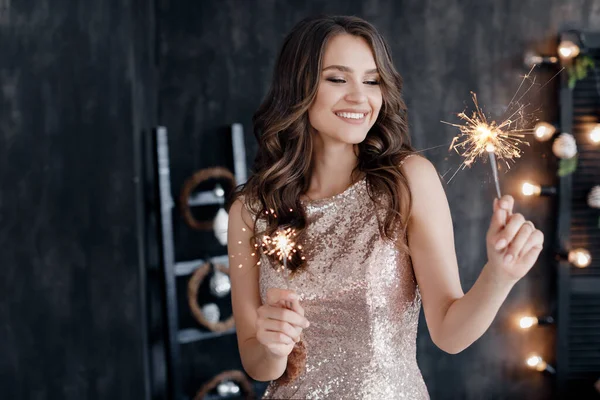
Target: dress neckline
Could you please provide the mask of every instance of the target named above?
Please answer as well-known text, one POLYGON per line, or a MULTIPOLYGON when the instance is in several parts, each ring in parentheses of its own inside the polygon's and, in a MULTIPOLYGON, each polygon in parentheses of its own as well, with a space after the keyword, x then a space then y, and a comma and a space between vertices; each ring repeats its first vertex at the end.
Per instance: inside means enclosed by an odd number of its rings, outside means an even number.
POLYGON ((305 205, 321 205, 329 203, 348 195, 358 187, 362 182, 366 181, 367 175, 365 174, 361 179, 355 182, 349 186, 342 192, 335 195, 319 199, 313 200, 304 199, 300 199, 300 202, 305 205))

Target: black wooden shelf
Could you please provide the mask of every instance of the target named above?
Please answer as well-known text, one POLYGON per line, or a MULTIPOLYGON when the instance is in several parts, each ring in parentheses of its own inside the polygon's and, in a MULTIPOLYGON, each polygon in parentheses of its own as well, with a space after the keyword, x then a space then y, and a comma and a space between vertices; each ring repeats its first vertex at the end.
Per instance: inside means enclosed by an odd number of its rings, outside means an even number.
POLYGON ((200 192, 191 196, 188 201, 188 205, 193 207, 197 206, 214 205, 220 205, 224 204, 224 197, 218 196, 212 191, 206 191, 204 192, 200 192))
MULTIPOLYGON (((177 262, 174 267, 176 276, 183 276, 192 274, 198 267, 204 264, 208 260, 200 259, 194 260, 177 262)), ((228 255, 226 254, 209 258, 208 261, 215 264, 222 264, 228 266, 228 255)))
MULTIPOLYGON (((170 167, 167 128, 159 127, 155 130, 153 159, 154 167, 154 177, 157 183, 155 197, 158 201, 154 203, 157 214, 158 235, 162 284, 164 296, 164 320, 166 325, 165 336, 166 372, 168 383, 168 398, 174 400, 181 400, 186 398, 183 389, 186 385, 182 381, 181 346, 206 340, 231 335, 237 332, 234 328, 221 332, 214 332, 193 328, 180 329, 179 318, 178 301, 182 295, 178 290, 178 278, 190 275, 199 267, 207 262, 229 266, 228 254, 200 259, 175 262, 175 236, 173 230, 173 209, 175 204, 173 200, 170 179, 171 172, 170 167)), ((236 183, 240 184, 246 182, 246 167, 242 125, 236 123, 231 126, 233 157, 236 183)), ((223 205, 226 198, 214 189, 193 194, 188 200, 189 206, 223 205)), ((206 399, 213 399, 238 398, 235 396, 225 397, 213 396, 207 396, 206 399)), ((220 371, 214 371, 215 375, 220 371)))
POLYGON ((233 334, 237 331, 234 327, 228 330, 219 332, 203 331, 199 329, 194 328, 190 328, 179 330, 177 337, 180 344, 187 344, 203 340, 215 338, 233 334))

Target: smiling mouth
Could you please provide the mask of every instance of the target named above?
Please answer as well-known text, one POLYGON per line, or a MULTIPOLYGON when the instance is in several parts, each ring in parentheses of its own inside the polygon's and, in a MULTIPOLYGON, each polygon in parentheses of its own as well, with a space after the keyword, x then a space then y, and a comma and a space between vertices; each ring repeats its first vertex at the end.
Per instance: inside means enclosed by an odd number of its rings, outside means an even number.
POLYGON ((342 112, 335 112, 334 114, 343 120, 347 122, 354 123, 361 123, 365 121, 366 117, 369 113, 362 113, 342 112))

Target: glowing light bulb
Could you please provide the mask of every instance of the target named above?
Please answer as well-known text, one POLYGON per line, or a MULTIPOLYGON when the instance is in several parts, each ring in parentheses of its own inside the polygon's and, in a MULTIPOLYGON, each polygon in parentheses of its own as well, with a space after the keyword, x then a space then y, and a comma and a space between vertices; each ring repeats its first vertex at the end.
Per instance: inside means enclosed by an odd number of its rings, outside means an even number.
POLYGON ((527 329, 533 326, 538 324, 538 318, 529 316, 525 316, 525 317, 520 318, 519 323, 520 328, 525 329, 527 329))
POLYGON ((558 48, 558 52, 560 57, 566 59, 572 59, 578 56, 580 52, 579 46, 573 42, 569 40, 564 40, 560 42, 558 48))
POLYGON ((584 268, 590 265, 592 260, 590 252, 587 250, 582 248, 578 248, 570 251, 568 255, 568 261, 577 267, 584 268))
POLYGON ((528 182, 524 182, 522 186, 522 193, 526 196, 531 196, 536 195, 534 196, 539 196, 541 192, 541 186, 533 184, 528 182))
POLYGON ((524 63, 528 68, 532 68, 535 64, 546 64, 544 63, 552 64, 556 64, 558 61, 558 57, 550 56, 543 56, 533 51, 527 51, 524 55, 524 63))
POLYGON ((547 369, 548 365, 539 355, 533 354, 527 358, 526 363, 529 367, 538 371, 543 371, 547 369))
POLYGON ((537 140, 541 142, 549 140, 553 136, 557 129, 551 124, 546 122, 540 121, 535 125, 534 130, 534 135, 537 140))
POLYGON ((600 144, 600 124, 596 124, 594 128, 590 131, 589 136, 591 141, 596 144, 600 144))

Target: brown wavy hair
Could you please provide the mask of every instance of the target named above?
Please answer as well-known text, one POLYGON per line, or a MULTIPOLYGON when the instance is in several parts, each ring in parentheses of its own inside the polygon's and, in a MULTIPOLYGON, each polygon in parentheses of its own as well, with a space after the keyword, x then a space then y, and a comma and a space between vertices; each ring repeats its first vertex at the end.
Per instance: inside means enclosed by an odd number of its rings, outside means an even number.
MULTIPOLYGON (((375 204, 386 209, 384 221, 379 226, 382 237, 392 240, 397 229, 404 236, 412 203, 407 180, 400 170, 401 161, 415 150, 411 146, 408 128, 406 106, 402 98, 402 78, 393 65, 390 49, 384 39, 370 23, 355 16, 318 16, 304 19, 297 24, 286 37, 277 59, 270 90, 253 117, 254 133, 258 143, 258 150, 250 176, 245 184, 238 186, 228 202, 228 208, 239 196, 244 196, 246 205, 252 214, 266 221, 266 229, 259 233, 255 223, 252 241, 252 247, 260 235, 271 235, 279 228, 293 227, 297 233, 297 242, 301 244, 306 226, 306 215, 300 203, 300 196, 308 191, 313 164, 313 141, 307 112, 317 95, 326 45, 335 35, 348 34, 364 38, 371 47, 379 74, 383 101, 379 116, 362 143, 358 144, 358 164, 352 172, 352 178, 366 173, 369 195, 375 204)), ((299 251, 293 254, 288 266, 292 274, 299 273, 306 266, 299 251)), ((400 250, 409 254, 409 248, 403 239, 396 243, 400 250)), ((290 381, 290 376, 283 375, 282 381, 290 381)))

